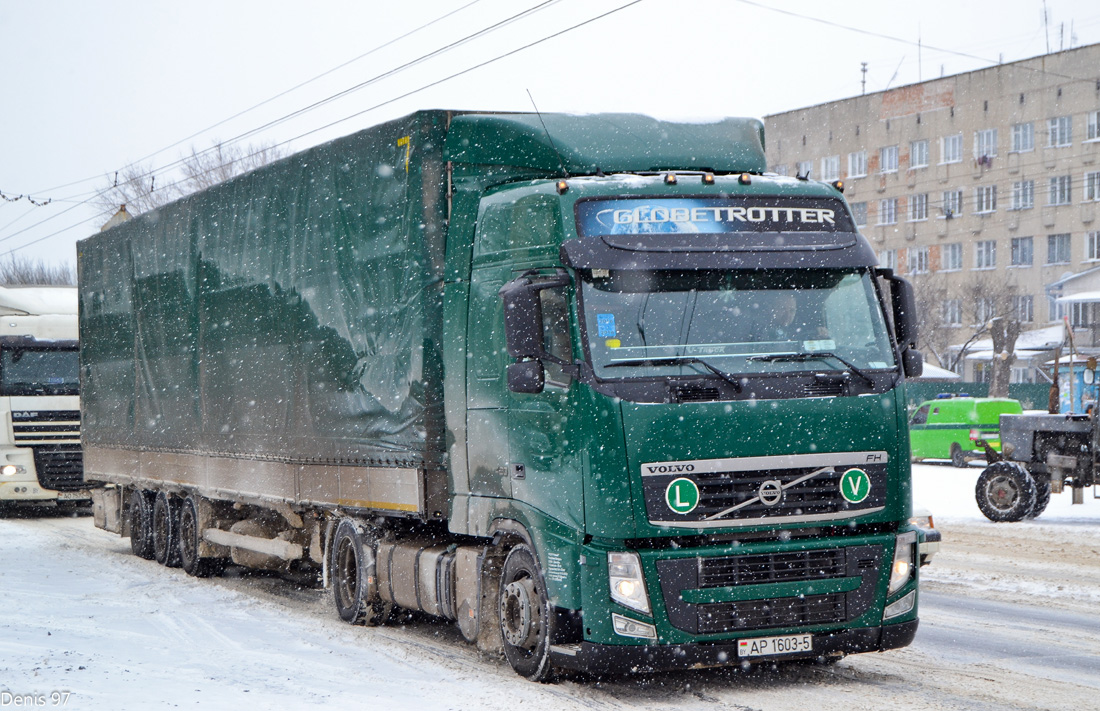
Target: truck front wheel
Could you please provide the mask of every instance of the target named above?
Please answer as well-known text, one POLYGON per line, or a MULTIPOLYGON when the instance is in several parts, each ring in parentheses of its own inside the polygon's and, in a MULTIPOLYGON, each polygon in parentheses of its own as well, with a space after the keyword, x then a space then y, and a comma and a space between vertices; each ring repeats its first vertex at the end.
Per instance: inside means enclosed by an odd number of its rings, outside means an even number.
POLYGON ((545 584, 533 553, 527 545, 521 543, 510 550, 504 563, 499 596, 499 615, 505 656, 515 671, 530 680, 544 682, 552 679, 553 669, 550 660, 549 644, 550 632, 549 628, 550 610, 545 584))
POLYGON ((1003 461, 994 463, 985 469, 979 477, 976 486, 976 501, 981 512, 990 520, 996 522, 1012 522, 1021 520, 1032 512, 1036 502, 1036 484, 1030 474, 1016 462, 1003 461))

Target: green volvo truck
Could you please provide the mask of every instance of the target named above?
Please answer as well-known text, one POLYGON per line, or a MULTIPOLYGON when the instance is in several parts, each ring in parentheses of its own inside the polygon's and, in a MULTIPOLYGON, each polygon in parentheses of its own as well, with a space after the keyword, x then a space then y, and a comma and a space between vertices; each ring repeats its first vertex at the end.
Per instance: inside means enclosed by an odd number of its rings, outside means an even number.
POLYGON ((79 243, 81 374, 86 477, 105 486, 95 489, 95 524, 130 538, 133 552, 202 577, 228 565, 318 574, 347 622, 382 625, 397 607, 453 620, 467 640, 504 657, 524 677, 546 681, 558 668, 612 673, 818 658, 901 647, 911 642, 917 627, 917 531, 909 524, 911 492, 904 378, 920 372, 911 287, 877 263, 836 186, 765 173, 763 124, 752 119, 676 124, 638 115, 501 114, 432 110, 385 123, 300 153, 105 231, 79 243))

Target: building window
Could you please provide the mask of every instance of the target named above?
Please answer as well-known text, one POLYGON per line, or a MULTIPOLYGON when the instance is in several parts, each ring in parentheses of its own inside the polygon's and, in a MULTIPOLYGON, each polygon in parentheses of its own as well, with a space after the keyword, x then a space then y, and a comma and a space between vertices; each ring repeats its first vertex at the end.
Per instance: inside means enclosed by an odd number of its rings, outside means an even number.
POLYGON ((897 270, 897 250, 885 250, 880 253, 879 257, 880 267, 893 270, 897 270))
POLYGON ((1034 128, 1032 123, 1028 123, 1016 124, 1012 126, 1012 152, 1026 152, 1034 150, 1034 128))
POLYGON ((1025 237, 1012 238, 1011 243, 1011 265, 1017 267, 1028 267, 1033 265, 1033 238, 1029 236, 1025 237))
POLYGON ((957 134, 952 136, 947 136, 942 139, 941 148, 941 163, 947 164, 960 162, 962 158, 962 134, 957 134))
POLYGON ((801 161, 796 163, 796 176, 809 179, 812 175, 813 161, 801 161))
POLYGON ((1084 178, 1085 192, 1084 200, 1088 201, 1100 201, 1100 171, 1094 172, 1086 173, 1084 178))
POLYGON ((772 172, 780 176, 789 176, 789 170, 787 164, 780 164, 782 165, 777 165, 772 168, 772 172))
POLYGON ((946 326, 959 326, 962 322, 961 300, 957 299, 947 299, 942 304, 942 324, 946 326))
POLYGON ((1089 303, 1083 303, 1075 302, 1070 305, 1072 306, 1070 318, 1072 327, 1076 329, 1081 328, 1087 328, 1091 322, 1091 311, 1089 303))
POLYGON ((977 299, 975 307, 975 325, 985 324, 996 315, 995 308, 995 300, 990 297, 981 297, 977 299))
POLYGON ((947 191, 943 192, 943 214, 945 218, 950 219, 962 215, 963 199, 963 191, 960 189, 947 191))
POLYGON ((975 134, 975 158, 992 157, 997 156, 997 129, 993 128, 977 131, 975 134))
POLYGON ((975 243, 975 269, 993 269, 996 264, 996 240, 983 240, 975 243))
POLYGON ((867 202, 858 202, 856 203, 850 203, 854 221, 856 226, 863 227, 867 225, 867 202))
POLYGON ((1087 121, 1086 140, 1096 140, 1100 139, 1100 110, 1098 110, 1087 113, 1087 121))
POLYGON ((1019 181, 1013 183, 1012 210, 1022 210, 1034 208, 1034 180, 1025 180, 1019 181))
POLYGON ((1086 261, 1100 261, 1100 231, 1093 231, 1086 234, 1086 261))
POLYGON ((897 216, 898 198, 887 198, 879 201, 878 225, 882 225, 897 224, 897 216))
POLYGON ((1057 301, 1055 297, 1048 297, 1048 321, 1052 322, 1061 320, 1063 314, 1061 305, 1057 301))
POLYGON ((898 148, 896 145, 880 148, 880 173, 895 173, 898 169, 898 148))
POLYGON ((866 151, 853 152, 848 154, 848 178, 854 178, 865 177, 867 174, 867 156, 866 151))
POLYGON ((1012 367, 1010 374, 1010 383, 1033 383, 1034 379, 1031 373, 1031 369, 1027 367, 1012 367))
POLYGON ((1062 117, 1052 118, 1048 120, 1048 146, 1053 147, 1062 147, 1071 145, 1071 116, 1064 116, 1062 117))
POLYGON ((929 166, 929 144, 927 140, 919 140, 911 142, 910 151, 910 167, 915 169, 929 166))
POLYGON ((840 157, 838 155, 825 157, 821 159, 821 181, 831 182, 840 179, 840 157))
POLYGON ((951 243, 943 246, 942 255, 943 264, 942 269, 945 271, 954 271, 962 269, 962 243, 951 243))
POLYGON ((1013 301, 1012 308, 1017 320, 1022 323, 1030 323, 1034 321, 1034 298, 1030 295, 1024 295, 1022 296, 1014 296, 1012 300, 1013 301))
POLYGON ((1048 235, 1047 265, 1060 264, 1066 264, 1070 263, 1071 249, 1070 233, 1048 235))
POLYGON ((929 247, 918 247, 907 249, 908 261, 908 274, 923 274, 929 272, 929 247))
POLYGON ((924 221, 928 219, 928 194, 915 194, 908 197, 908 218, 909 222, 924 221))
POLYGON ((1058 176, 1050 178, 1049 187, 1049 194, 1048 205, 1068 205, 1071 201, 1071 181, 1070 176, 1058 176))
POLYGON ((996 185, 989 186, 980 186, 975 189, 975 212, 979 214, 986 213, 990 213, 996 210, 996 185))

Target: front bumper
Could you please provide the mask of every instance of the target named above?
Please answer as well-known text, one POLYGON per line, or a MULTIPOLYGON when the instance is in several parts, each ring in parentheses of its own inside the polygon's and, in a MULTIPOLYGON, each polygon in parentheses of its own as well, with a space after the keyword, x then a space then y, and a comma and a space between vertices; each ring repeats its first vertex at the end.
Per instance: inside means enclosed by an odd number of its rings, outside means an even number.
MULTIPOLYGON (((735 666, 740 664, 737 639, 727 642, 656 645, 648 646, 598 644, 589 642, 551 646, 552 663, 559 668, 599 674, 639 673, 700 668, 735 666)), ((915 637, 919 620, 878 627, 846 629, 828 633, 814 634, 814 650, 810 653, 754 657, 746 661, 751 663, 794 660, 895 649, 909 645, 915 637)))

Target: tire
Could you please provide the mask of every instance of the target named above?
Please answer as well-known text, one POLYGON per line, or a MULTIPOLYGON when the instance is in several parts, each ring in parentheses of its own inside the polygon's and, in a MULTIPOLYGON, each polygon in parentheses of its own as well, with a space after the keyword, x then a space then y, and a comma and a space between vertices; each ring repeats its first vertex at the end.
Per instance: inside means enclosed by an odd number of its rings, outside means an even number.
POLYGON ((499 593, 499 618, 505 656, 514 670, 520 675, 532 681, 544 682, 552 680, 554 672, 550 659, 549 642, 550 606, 543 578, 532 550, 524 543, 511 548, 504 562, 499 593))
POLYGON ((392 611, 392 603, 384 602, 379 596, 372 583, 376 579, 373 540, 360 532, 359 525, 351 519, 342 519, 337 526, 332 539, 330 564, 334 603, 339 616, 348 623, 375 626, 382 624, 388 619, 392 611))
POLYGON ((147 560, 154 560, 153 521, 154 493, 135 488, 130 495, 129 515, 131 548, 133 554, 147 560))
POLYGON ((179 507, 178 499, 171 497, 166 491, 161 491, 156 494, 153 509, 153 537, 154 558, 157 562, 168 567, 180 567, 180 560, 178 541, 179 507))
POLYGON ((992 464, 986 468, 978 478, 975 491, 977 504, 982 513, 990 520, 996 522, 1014 522, 1022 519, 1031 513, 1036 502, 1036 485, 1034 479, 1019 463, 1003 461, 992 464))
POLYGON ((201 558, 199 552, 202 539, 202 523, 199 513, 199 500, 194 493, 184 499, 179 509, 178 544, 180 564, 184 571, 193 577, 208 577, 220 575, 226 567, 226 560, 221 558, 201 558))
POLYGON ((1049 476, 1041 476, 1037 477, 1033 477, 1036 485, 1036 499, 1031 511, 1027 516, 1028 519, 1033 519, 1041 515, 1045 510, 1050 502, 1052 491, 1051 481, 1049 476))
POLYGON ((963 468, 968 467, 968 462, 961 447, 958 443, 952 443, 950 450, 950 456, 953 466, 963 468))

